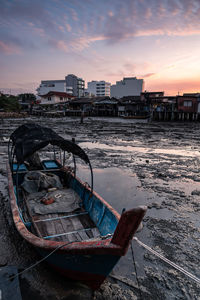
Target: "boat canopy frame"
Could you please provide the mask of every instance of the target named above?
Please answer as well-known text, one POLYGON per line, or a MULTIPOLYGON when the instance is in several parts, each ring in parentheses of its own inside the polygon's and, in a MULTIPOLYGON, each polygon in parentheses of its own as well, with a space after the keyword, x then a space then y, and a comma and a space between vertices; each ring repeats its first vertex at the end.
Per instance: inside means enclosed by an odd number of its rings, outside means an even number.
POLYGON ((91 164, 89 159, 87 155, 83 149, 75 143, 75 139, 73 137, 71 141, 63 138, 50 128, 44 127, 34 123, 27 123, 18 127, 11 135, 8 144, 8 153, 9 163, 13 174, 13 167, 14 159, 16 158, 17 165, 16 172, 16 188, 18 191, 18 172, 21 164, 32 155, 41 149, 44 148, 50 144, 53 146, 54 154, 54 160, 56 156, 55 153, 55 146, 58 146, 60 150, 60 158, 61 156, 61 150, 63 150, 63 162, 62 166, 64 167, 65 163, 65 152, 71 153, 73 157, 74 169, 74 176, 76 176, 76 156, 82 159, 85 163, 89 165, 90 170, 91 174, 91 193, 93 190, 93 172, 91 164))

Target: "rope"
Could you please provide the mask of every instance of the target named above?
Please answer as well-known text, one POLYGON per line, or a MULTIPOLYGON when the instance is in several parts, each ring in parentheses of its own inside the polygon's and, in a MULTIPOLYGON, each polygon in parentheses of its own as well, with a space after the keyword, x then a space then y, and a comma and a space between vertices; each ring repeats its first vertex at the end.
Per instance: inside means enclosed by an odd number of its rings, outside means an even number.
POLYGON ((132 242, 131 245, 132 258, 135 270, 137 284, 138 286, 140 297, 140 299, 142 299, 142 295, 139 282, 137 271, 135 260, 133 248, 132 242))
POLYGON ((176 264, 163 256, 145 244, 140 241, 137 237, 134 237, 133 240, 137 241, 139 245, 140 245, 146 249, 150 252, 158 257, 162 260, 169 264, 170 265, 184 274, 199 284, 200 284, 200 279, 194 275, 189 272, 185 270, 181 267, 176 264))
POLYGON ((34 264, 28 267, 22 271, 17 273, 17 274, 14 275, 9 277, 10 278, 6 281, 9 281, 24 273, 29 270, 35 267, 39 264, 45 260, 55 252, 59 249, 63 247, 73 243, 77 242, 79 241, 71 241, 73 242, 68 242, 64 244, 59 246, 56 248, 46 256, 42 258, 42 259, 38 261, 34 264))

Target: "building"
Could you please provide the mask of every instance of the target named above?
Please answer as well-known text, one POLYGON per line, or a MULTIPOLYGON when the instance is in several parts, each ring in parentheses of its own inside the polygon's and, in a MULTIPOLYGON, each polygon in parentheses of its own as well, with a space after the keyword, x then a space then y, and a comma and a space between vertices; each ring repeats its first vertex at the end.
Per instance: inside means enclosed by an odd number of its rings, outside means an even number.
POLYGON ((197 113, 199 108, 198 107, 198 98, 194 96, 186 95, 188 94, 181 96, 177 96, 177 102, 178 110, 179 112, 188 113, 197 113))
POLYGON ((198 109, 197 110, 198 114, 200 114, 200 93, 184 93, 183 96, 186 97, 195 97, 197 100, 198 105, 198 109))
POLYGON ((41 82, 40 86, 36 89, 38 96, 44 95, 51 91, 64 92, 66 92, 66 84, 65 80, 44 80, 46 81, 41 81, 41 82))
POLYGON ((126 77, 128 78, 123 78, 123 80, 119 81, 117 81, 115 85, 111 85, 111 97, 120 98, 124 97, 125 96, 140 96, 141 92, 143 92, 143 86, 144 84, 143 79, 138 79, 135 77, 126 77))
POLYGON ((164 91, 154 92, 149 92, 145 91, 141 93, 141 101, 149 101, 158 99, 164 97, 164 91))
POLYGON ((102 97, 106 96, 110 97, 110 89, 111 83, 103 81, 90 81, 92 82, 88 82, 87 92, 91 95, 98 97, 102 97))
POLYGON ((72 74, 70 74, 66 76, 65 79, 67 89, 72 88, 73 94, 73 96, 75 96, 79 98, 84 96, 85 82, 82 78, 78 78, 78 77, 72 74))
POLYGON ((127 96, 120 99, 119 98, 118 109, 118 115, 119 117, 144 118, 148 116, 149 112, 149 105, 144 102, 141 101, 140 96, 127 96))
POLYGON ((117 116, 117 109, 118 101, 113 99, 112 100, 106 97, 98 97, 100 98, 95 98, 93 111, 93 115, 100 116, 117 116))
POLYGON ((46 94, 41 96, 40 100, 40 104, 45 105, 59 104, 64 103, 73 98, 74 98, 73 96, 68 94, 64 92, 51 91, 46 94))
POLYGON ((49 80, 41 81, 41 82, 40 86, 36 89, 37 91, 38 96, 44 95, 51 91, 62 92, 78 97, 82 97, 84 94, 84 90, 85 84, 84 80, 72 74, 70 74, 65 77, 65 80, 49 80))

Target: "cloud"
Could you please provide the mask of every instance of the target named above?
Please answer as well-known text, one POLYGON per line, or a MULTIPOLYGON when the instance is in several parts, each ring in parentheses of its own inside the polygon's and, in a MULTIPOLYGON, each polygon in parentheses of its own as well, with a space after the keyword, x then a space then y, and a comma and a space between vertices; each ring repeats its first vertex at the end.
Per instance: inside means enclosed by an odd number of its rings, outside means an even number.
MULTIPOLYGON (((120 43, 125 43, 137 37, 152 36, 161 36, 165 35, 172 36, 200 35, 200 24, 199 20, 200 10, 200 0, 162 0, 158 1, 152 0, 143 0, 139 1, 135 0, 114 0, 103 0, 99 1, 95 0, 84 0, 64 1, 46 0, 42 1, 38 0, 10 0, 10 1, 1 1, 0 19, 8 26, 9 30, 13 29, 19 39, 21 32, 25 32, 28 40, 32 35, 28 36, 26 27, 29 23, 29 30, 33 30, 34 34, 38 36, 45 43, 61 51, 68 52, 70 48, 75 51, 81 51, 86 48, 99 41, 103 41, 109 45, 113 45, 120 43), (50 39, 58 42, 48 43, 50 39)), ((41 43, 36 44, 41 45, 41 43)))
POLYGON ((194 0, 185 0, 181 1, 177 0, 170 0, 166 1, 162 0, 158 2, 153 0, 146 0, 140 1, 126 0, 122 2, 117 0, 113 3, 112 8, 105 17, 103 30, 101 33, 109 44, 130 40, 135 37, 147 36, 174 35, 180 36, 200 34, 200 24, 198 20, 200 11, 200 1, 194 0))
POLYGON ((6 55, 19 54, 21 54, 21 50, 20 52, 19 46, 18 48, 17 46, 12 44, 6 43, 0 40, 0 53, 2 53, 6 55))
POLYGON ((157 73, 148 73, 140 76, 143 78, 148 78, 153 76, 157 73))
POLYGON ((61 51, 65 52, 69 52, 69 48, 67 43, 66 42, 62 40, 50 39, 48 42, 49 45, 55 49, 61 50, 61 51))
POLYGON ((71 12, 71 16, 74 21, 78 21, 78 17, 77 13, 75 9, 71 8, 70 10, 71 12))
POLYGON ((124 64, 125 71, 126 70, 130 72, 135 72, 136 66, 136 64, 128 62, 124 64))
POLYGON ((91 43, 92 43, 95 41, 99 41, 103 40, 103 37, 97 36, 96 37, 82 36, 83 37, 73 38, 72 38, 68 40, 64 40, 50 39, 48 42, 49 45, 56 49, 58 49, 62 51, 67 53, 72 52, 80 52, 84 49, 89 47, 91 43))
POLYGON ((65 25, 68 32, 71 32, 72 30, 72 29, 70 25, 71 24, 66 23, 65 25))
POLYGON ((12 1, 2 1, 1 4, 0 17, 2 20, 5 19, 9 19, 13 21, 18 21, 23 22, 25 21, 34 24, 39 24, 41 28, 47 27, 45 28, 51 29, 55 28, 54 22, 53 21, 44 4, 45 2, 37 0, 33 1, 29 1, 25 0, 15 1, 16 0, 12 1))
POLYGON ((31 49, 35 50, 37 47, 32 41, 21 38, 19 38, 13 35, 8 32, 4 32, 6 33, 1 33, 0 38, 0 52, 6 55, 18 55, 23 53, 23 49, 25 48, 30 50, 31 49))
MULTIPOLYGON (((128 77, 129 77, 126 72, 125 73, 122 69, 120 70, 119 70, 115 72, 114 71, 112 72, 108 72, 104 74, 108 79, 109 77, 109 82, 113 82, 115 85, 116 81, 119 81, 123 79, 121 78, 128 77)), ((132 75, 133 77, 133 74, 132 75)))

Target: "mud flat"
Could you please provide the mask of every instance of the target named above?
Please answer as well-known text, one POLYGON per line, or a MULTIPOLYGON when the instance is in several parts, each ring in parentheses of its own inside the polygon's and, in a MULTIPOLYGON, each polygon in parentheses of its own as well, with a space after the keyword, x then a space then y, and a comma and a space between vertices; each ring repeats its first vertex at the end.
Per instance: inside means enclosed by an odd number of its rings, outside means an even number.
MULTIPOLYGON (((14 129, 25 122, 33 121, 45 126, 49 126, 64 137, 69 138, 74 137, 77 143, 86 150, 90 158, 94 169, 95 189, 113 206, 120 212, 124 207, 128 209, 135 206, 145 204, 149 208, 143 223, 143 230, 137 234, 137 238, 200 279, 199 265, 200 241, 199 217, 200 211, 200 123, 149 123, 130 120, 90 118, 84 119, 84 123, 80 125, 80 119, 70 118, 48 119, 31 117, 24 119, 7 119, 1 120, 0 129, 0 158, 1 162, 0 177, 0 267, 14 265, 20 270, 25 269, 40 259, 35 251, 21 239, 14 227, 9 206, 5 163, 7 159, 7 138, 14 129)), ((133 241, 133 245, 138 281, 136 278, 131 249, 115 268, 112 275, 93 296, 88 288, 75 283, 69 282, 50 271, 45 262, 20 275, 20 285, 23 299, 77 299, 159 299, 199 299, 199 288, 198 284, 153 255, 133 241)), ((86 167, 79 167, 78 171, 85 181, 89 181, 86 167)))

